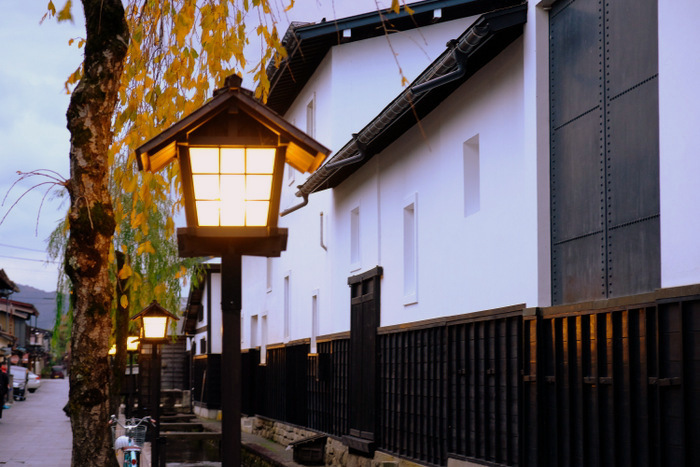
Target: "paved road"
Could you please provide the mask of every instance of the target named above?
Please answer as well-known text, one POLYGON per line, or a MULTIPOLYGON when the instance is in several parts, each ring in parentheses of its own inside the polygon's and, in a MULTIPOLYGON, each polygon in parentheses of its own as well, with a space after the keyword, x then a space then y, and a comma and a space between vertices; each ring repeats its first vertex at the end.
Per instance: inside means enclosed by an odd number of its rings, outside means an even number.
POLYGON ((72 438, 70 422, 62 410, 68 399, 69 379, 58 380, 43 380, 40 388, 33 394, 28 393, 25 401, 15 401, 10 410, 4 410, 0 425, 0 467, 70 467, 72 438))

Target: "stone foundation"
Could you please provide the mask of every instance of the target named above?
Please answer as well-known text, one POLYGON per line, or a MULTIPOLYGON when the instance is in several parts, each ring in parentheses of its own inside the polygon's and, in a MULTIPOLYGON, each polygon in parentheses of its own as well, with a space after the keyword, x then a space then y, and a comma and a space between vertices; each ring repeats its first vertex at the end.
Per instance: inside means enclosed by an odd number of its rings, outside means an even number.
MULTIPOLYGON (((369 458, 350 453, 349 448, 340 441, 329 436, 325 449, 325 466, 367 467, 421 467, 421 465, 407 460, 397 458, 386 453, 376 452, 373 458, 369 458)), ((242 431, 254 434, 271 440, 286 447, 291 443, 320 434, 319 433, 300 427, 293 426, 277 421, 260 417, 248 417, 242 419, 242 431)))

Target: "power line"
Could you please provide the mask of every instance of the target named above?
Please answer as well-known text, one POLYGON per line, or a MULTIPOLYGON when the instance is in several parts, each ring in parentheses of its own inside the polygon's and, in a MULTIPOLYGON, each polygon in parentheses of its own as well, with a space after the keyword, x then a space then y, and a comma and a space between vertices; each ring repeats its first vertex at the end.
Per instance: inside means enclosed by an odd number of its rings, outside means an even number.
POLYGON ((39 252, 41 253, 45 253, 45 250, 41 250, 24 247, 13 245, 8 244, 0 243, 0 246, 18 249, 29 251, 39 252))
POLYGON ((19 260, 36 262, 52 264, 62 264, 59 262, 53 261, 43 260, 28 258, 18 257, 12 256, 0 255, 0 258, 14 259, 19 260))

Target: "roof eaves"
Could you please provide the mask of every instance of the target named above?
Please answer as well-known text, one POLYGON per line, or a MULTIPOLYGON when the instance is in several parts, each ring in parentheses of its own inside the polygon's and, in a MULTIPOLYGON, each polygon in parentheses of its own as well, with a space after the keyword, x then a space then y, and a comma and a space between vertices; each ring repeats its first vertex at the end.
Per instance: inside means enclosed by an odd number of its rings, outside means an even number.
POLYGON ((520 5, 484 14, 457 39, 455 45, 467 56, 469 65, 463 76, 419 94, 412 92, 415 87, 432 81, 454 72, 458 67, 457 61, 454 57, 453 48, 449 48, 436 60, 406 89, 401 93, 342 148, 301 185, 296 195, 300 197, 305 197, 314 192, 336 187, 365 163, 375 154, 384 149, 436 107, 472 75, 497 55, 517 37, 522 34, 522 26, 527 20, 527 4, 520 5), (364 153, 365 157, 358 161, 357 153, 364 153), (345 161, 352 161, 352 165, 345 165, 345 161), (474 38, 479 38, 479 42, 474 44, 474 38))
POLYGON ((283 116, 287 111, 300 91, 308 81, 323 59, 330 48, 341 43, 365 39, 403 30, 415 29, 435 22, 432 12, 438 9, 442 10, 441 22, 476 15, 519 4, 523 0, 428 0, 409 4, 410 14, 403 6, 398 14, 391 11, 376 11, 330 21, 290 26, 285 35, 287 58, 278 64, 272 61, 268 65, 267 70, 270 87, 267 105, 283 116), (348 29, 354 30, 349 38, 342 37, 342 31, 348 29), (390 29, 385 31, 384 24, 390 24, 390 29))

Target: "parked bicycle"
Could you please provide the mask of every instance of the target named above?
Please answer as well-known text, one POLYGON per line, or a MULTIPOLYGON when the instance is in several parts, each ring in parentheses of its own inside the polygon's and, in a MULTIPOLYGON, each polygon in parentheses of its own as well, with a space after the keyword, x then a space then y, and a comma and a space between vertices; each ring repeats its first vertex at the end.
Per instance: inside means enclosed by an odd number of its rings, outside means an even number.
POLYGON ((123 467, 139 467, 140 463, 141 451, 144 445, 148 424, 154 425, 156 421, 148 416, 141 418, 131 418, 126 420, 124 425, 119 421, 115 415, 111 415, 110 422, 115 452, 121 450, 124 456, 123 467))

